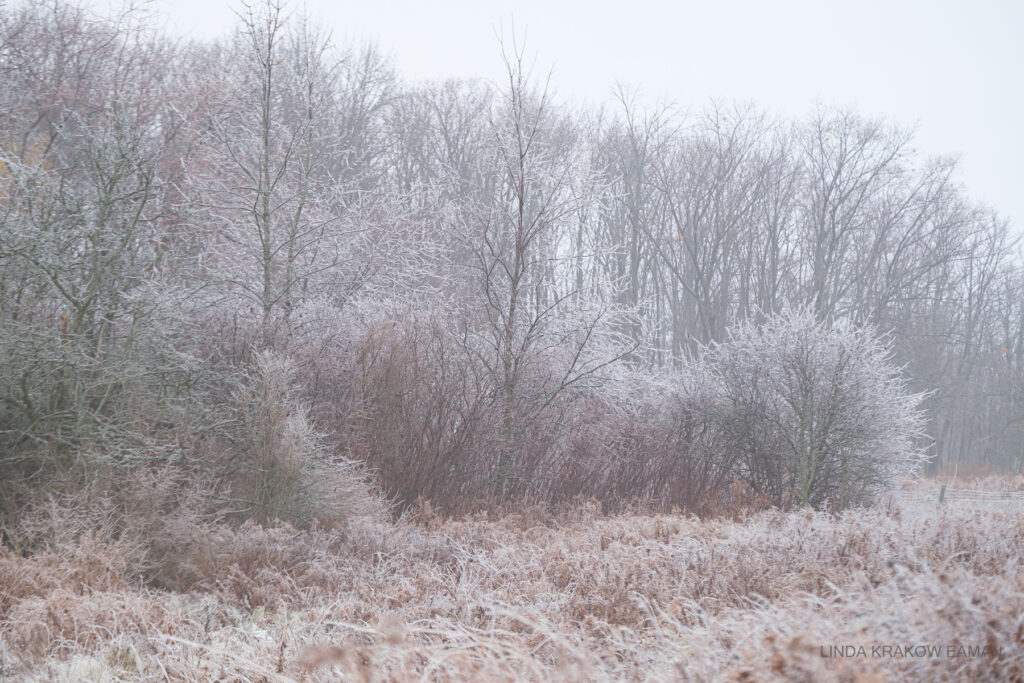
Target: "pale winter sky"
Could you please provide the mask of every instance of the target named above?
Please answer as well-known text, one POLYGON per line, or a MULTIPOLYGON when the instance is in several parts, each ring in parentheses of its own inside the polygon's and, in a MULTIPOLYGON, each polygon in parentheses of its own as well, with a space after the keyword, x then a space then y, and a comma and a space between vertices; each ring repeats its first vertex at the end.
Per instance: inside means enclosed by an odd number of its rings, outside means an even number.
MULTIPOLYGON (((815 103, 853 105, 864 115, 886 114, 901 125, 917 126, 917 148, 928 154, 958 154, 961 160, 961 177, 971 195, 986 202, 1011 219, 1018 234, 1024 234, 1024 0, 707 0, 703 1, 607 0, 387 0, 344 2, 292 0, 291 10, 303 8, 333 31, 336 41, 371 40, 392 57, 400 75, 409 80, 478 76, 500 81, 502 65, 496 35, 514 24, 539 75, 552 71, 552 86, 561 98, 597 103, 609 101, 616 82, 639 89, 646 102, 671 101, 683 108, 702 105, 712 98, 750 100, 779 114, 804 115, 815 103)), ((229 0, 155 0, 151 5, 174 34, 206 38, 227 34, 235 24, 229 0)))

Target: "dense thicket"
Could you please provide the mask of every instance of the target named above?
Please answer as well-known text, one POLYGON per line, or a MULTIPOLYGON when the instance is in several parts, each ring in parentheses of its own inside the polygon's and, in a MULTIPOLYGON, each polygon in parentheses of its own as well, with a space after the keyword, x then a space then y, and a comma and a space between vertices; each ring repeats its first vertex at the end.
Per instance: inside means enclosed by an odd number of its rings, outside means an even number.
MULTIPOLYGON (((866 350, 897 405, 907 392, 923 392, 934 467, 964 464, 1019 471, 1024 454, 1024 279, 1006 220, 970 199, 957 180, 954 160, 919 155, 907 130, 848 111, 821 107, 797 121, 774 118, 753 106, 715 103, 694 112, 644 106, 624 92, 613 107, 581 111, 559 102, 506 45, 507 82, 403 83, 374 47, 337 47, 311 24, 269 3, 244 10, 234 35, 214 44, 176 43, 148 30, 139 12, 99 19, 78 5, 53 0, 21 3, 0 13, 0 461, 5 509, 17 509, 44 483, 76 481, 132 463, 169 463, 202 478, 251 517, 307 505, 288 487, 331 463, 366 462, 390 493, 408 504, 419 496, 448 505, 515 495, 550 501, 591 494, 611 503, 637 499, 706 508, 735 494, 736 480, 759 487, 710 405, 722 405, 721 377, 744 372, 745 353, 718 375, 699 364, 709 347, 720 369, 735 325, 758 325, 795 306, 827 336, 838 329, 866 350), (253 409, 276 369, 289 379, 280 405, 253 409), (889 332, 892 358, 857 331, 889 332), (892 378, 891 362, 906 368, 908 388, 892 378), (308 450, 310 464, 289 465, 308 450)), ((915 461, 920 445, 908 443, 889 463, 915 461)), ((828 487, 797 498, 816 504, 839 495, 828 487)), ((868 428, 865 444, 894 445, 868 428)), ((898 421, 898 435, 914 435, 914 423, 898 421)))

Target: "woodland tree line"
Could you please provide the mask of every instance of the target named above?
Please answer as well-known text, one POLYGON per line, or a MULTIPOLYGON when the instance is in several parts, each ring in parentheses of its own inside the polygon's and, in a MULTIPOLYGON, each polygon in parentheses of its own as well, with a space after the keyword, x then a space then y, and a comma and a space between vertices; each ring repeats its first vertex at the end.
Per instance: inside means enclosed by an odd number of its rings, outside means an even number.
POLYGON ((508 497, 558 502, 583 494, 611 503, 638 500, 710 511, 721 500, 752 493, 774 503, 844 504, 848 485, 813 488, 814 476, 848 477, 844 438, 868 445, 849 458, 889 457, 907 470, 927 453, 930 468, 977 467, 1020 472, 1024 449, 1024 271, 1006 219, 972 199, 958 181, 955 160, 919 154, 909 130, 847 110, 820 106, 798 121, 772 116, 752 104, 715 103, 691 110, 651 106, 621 88, 614 106, 583 109, 561 102, 513 39, 495 49, 507 66, 507 82, 405 83, 374 46, 337 46, 316 24, 271 2, 242 7, 235 33, 215 43, 176 42, 151 29, 144 11, 99 18, 73 2, 51 0, 0 5, 0 462, 4 511, 12 512, 46 487, 75 485, 135 467, 172 470, 253 516, 306 518, 318 501, 345 487, 329 473, 367 466, 388 495, 408 505, 419 498, 449 507, 508 497), (799 405, 823 412, 831 433, 815 447, 817 417, 792 432, 777 419, 765 437, 769 408, 799 414, 799 405), (790 382, 806 394, 755 396, 766 385, 790 382), (772 460, 788 447, 804 459, 772 460))

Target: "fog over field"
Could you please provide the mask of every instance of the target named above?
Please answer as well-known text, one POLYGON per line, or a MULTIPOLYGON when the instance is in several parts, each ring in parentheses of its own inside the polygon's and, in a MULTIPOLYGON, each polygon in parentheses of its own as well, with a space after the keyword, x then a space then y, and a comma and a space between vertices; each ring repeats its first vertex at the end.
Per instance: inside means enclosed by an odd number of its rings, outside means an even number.
POLYGON ((1020 253, 1021 121, 1022 9, 1011 4, 903 5, 884 14, 808 3, 660 7, 641 3, 622 16, 599 4, 334 7, 277 3, 92 5, 61 0, 0 2, 0 679, 26 680, 1021 680, 1024 676, 1024 516, 1024 272, 1020 253))

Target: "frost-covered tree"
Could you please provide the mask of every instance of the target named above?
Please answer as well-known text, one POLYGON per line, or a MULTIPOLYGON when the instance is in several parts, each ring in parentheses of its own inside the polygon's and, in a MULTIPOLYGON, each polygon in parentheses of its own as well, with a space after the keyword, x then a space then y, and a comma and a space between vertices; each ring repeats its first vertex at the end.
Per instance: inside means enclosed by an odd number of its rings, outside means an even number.
POLYGON ((788 309, 759 325, 748 323, 733 330, 726 341, 714 346, 705 356, 717 384, 717 402, 712 408, 722 456, 729 459, 734 472, 757 494, 778 505, 806 505, 836 509, 867 502, 899 476, 913 474, 927 459, 920 443, 925 419, 919 408, 922 396, 909 392, 900 370, 891 362, 888 349, 871 328, 857 328, 841 322, 830 326, 818 321, 811 311, 788 309))
POLYGON ((141 459, 161 451, 151 443, 155 434, 171 432, 194 379, 195 361, 182 342, 192 308, 182 280, 176 276, 180 260, 167 246, 173 220, 166 195, 179 178, 169 152, 175 132, 163 115, 167 85, 152 59, 164 49, 130 21, 120 25, 88 18, 82 13, 57 4, 24 8, 19 31, 7 36, 0 66, 0 91, 21 90, 25 100, 0 121, 0 460, 5 489, 23 477, 40 480, 67 467, 141 459), (20 64, 59 75, 61 87, 52 89, 52 82, 26 82, 20 69, 3 67, 20 64), (91 101, 95 90, 109 94, 109 102, 91 101))
POLYGON ((336 136, 327 132, 335 108, 339 82, 340 63, 328 39, 297 18, 284 16, 282 3, 270 1, 244 6, 232 54, 226 57, 228 93, 204 123, 208 139, 217 152, 207 170, 209 187, 203 188, 206 215, 223 226, 216 234, 225 244, 213 258, 219 275, 260 313, 265 325, 280 314, 285 317, 302 295, 310 277, 332 266, 338 253, 327 245, 338 221, 339 207, 332 205, 334 185, 330 166, 337 158, 336 136))
POLYGON ((505 57, 508 84, 499 97, 492 115, 491 128, 494 137, 495 171, 489 188, 469 214, 470 222, 480 227, 474 244, 475 277, 483 297, 485 317, 479 337, 483 350, 479 356, 493 382, 502 418, 502 441, 496 469, 496 489, 502 493, 514 488, 513 481, 526 475, 515 461, 523 435, 565 390, 582 383, 599 369, 619 359, 628 346, 616 348, 605 328, 613 308, 601 298, 580 302, 558 274, 571 263, 566 235, 582 204, 580 188, 588 180, 573 122, 560 114, 548 89, 533 86, 521 49, 516 44, 505 57))

